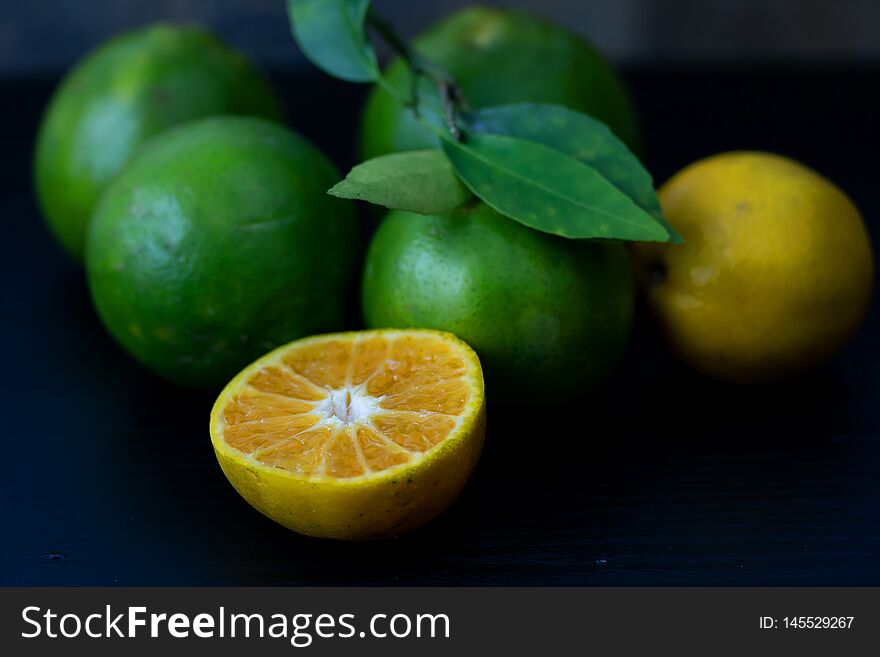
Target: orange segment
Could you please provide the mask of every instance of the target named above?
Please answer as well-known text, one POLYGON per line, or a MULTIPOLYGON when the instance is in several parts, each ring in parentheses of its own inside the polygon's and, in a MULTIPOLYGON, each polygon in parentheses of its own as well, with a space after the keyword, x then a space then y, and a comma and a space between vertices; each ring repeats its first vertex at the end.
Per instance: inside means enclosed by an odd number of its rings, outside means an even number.
POLYGON ((366 463, 355 443, 352 428, 348 427, 335 434, 332 444, 326 445, 324 450, 326 455, 326 475, 338 478, 344 478, 362 475, 366 470, 366 463))
POLYGON ((315 401, 325 398, 327 393, 306 379, 296 376, 292 376, 290 372, 276 366, 269 366, 254 374, 247 382, 256 390, 308 401, 315 401))
POLYGON ((358 427, 356 433, 360 450, 368 467, 373 471, 381 471, 407 462, 411 459, 411 455, 379 433, 369 428, 363 427, 358 427))
POLYGON ((421 341, 408 337, 399 340, 392 344, 388 356, 377 371, 367 383, 367 391, 374 396, 391 395, 402 392, 412 392, 426 386, 453 379, 460 379, 466 371, 466 363, 461 357, 439 348, 440 342, 432 340, 421 341))
POLYGON ((423 413, 405 412, 378 413, 373 419, 373 424, 378 431, 387 438, 408 451, 425 452, 440 442, 452 431, 456 424, 455 418, 423 413))
POLYGON ((339 388, 345 385, 352 356, 353 345, 350 341, 340 340, 334 340, 309 347, 304 347, 282 357, 282 361, 295 372, 319 386, 331 388, 339 388))
POLYGON ((310 475, 320 471, 322 467, 325 454, 325 446, 334 436, 336 429, 328 426, 320 426, 304 431, 296 433, 290 438, 267 448, 255 451, 252 455, 259 463, 301 474, 310 475))
POLYGON ((469 395, 467 385, 459 380, 453 379, 413 388, 399 388, 393 393, 382 400, 381 406, 386 409, 413 411, 428 411, 453 415, 460 414, 466 406, 469 395))
POLYGON ((285 417, 291 415, 310 412, 315 405, 302 400, 285 397, 279 395, 263 393, 255 389, 246 389, 224 408, 224 417, 227 423, 234 425, 268 418, 285 417))
POLYGON ((320 417, 313 414, 300 414, 283 417, 265 418, 260 420, 243 422, 236 424, 227 424, 224 434, 227 444, 243 452, 247 453, 270 446, 296 435, 320 421, 320 417))
POLYGON ((470 349, 451 335, 430 331, 375 331, 324 336, 298 341, 272 352, 239 375, 221 395, 216 429, 221 441, 252 463, 312 478, 344 479, 374 476, 392 468, 417 463, 454 433, 470 402, 482 405, 482 382, 478 362, 470 349))
POLYGON ((351 383, 355 385, 361 385, 382 367, 390 353, 389 342, 383 338, 376 338, 364 339, 356 343, 354 347, 351 383))

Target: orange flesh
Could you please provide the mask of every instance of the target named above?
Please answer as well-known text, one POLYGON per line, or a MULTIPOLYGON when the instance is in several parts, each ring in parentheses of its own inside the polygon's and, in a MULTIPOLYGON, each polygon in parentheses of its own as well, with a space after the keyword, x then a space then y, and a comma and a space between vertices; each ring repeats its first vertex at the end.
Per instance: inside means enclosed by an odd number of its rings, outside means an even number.
POLYGON ((469 365, 453 345, 430 335, 340 336, 296 346, 244 379, 223 410, 223 441, 258 463, 308 476, 351 478, 375 473, 418 459, 450 435, 467 403, 470 392, 465 378, 469 365))

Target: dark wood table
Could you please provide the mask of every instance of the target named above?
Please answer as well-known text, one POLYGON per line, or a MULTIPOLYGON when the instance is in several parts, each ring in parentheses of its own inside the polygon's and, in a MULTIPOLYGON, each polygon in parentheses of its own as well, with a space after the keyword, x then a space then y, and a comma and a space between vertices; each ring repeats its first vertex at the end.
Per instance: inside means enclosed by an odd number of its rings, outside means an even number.
MULTIPOLYGON (((880 444, 878 303, 854 343, 832 362, 797 382, 772 387, 736 388, 709 383, 679 368, 655 341, 646 322, 641 322, 622 367, 608 385, 583 403, 542 418, 506 419, 499 408, 491 408, 487 447, 476 476, 457 505, 429 527, 397 540, 364 544, 340 544, 299 537, 255 513, 228 485, 215 462, 207 432, 212 396, 178 389, 146 373, 114 344, 92 310, 83 275, 51 241, 36 211, 31 190, 31 154, 38 117, 56 80, 0 82, 2 269, 3 456, 0 483, 0 585, 348 585, 487 584, 880 585, 880 444)), ((839 183, 861 207, 877 244, 880 226, 878 70, 658 70, 631 71, 629 77, 643 116, 646 161, 659 181, 699 157, 730 149, 768 149, 799 158, 839 183)), ((355 118, 365 89, 317 77, 280 75, 292 123, 344 166, 352 164, 355 118)))

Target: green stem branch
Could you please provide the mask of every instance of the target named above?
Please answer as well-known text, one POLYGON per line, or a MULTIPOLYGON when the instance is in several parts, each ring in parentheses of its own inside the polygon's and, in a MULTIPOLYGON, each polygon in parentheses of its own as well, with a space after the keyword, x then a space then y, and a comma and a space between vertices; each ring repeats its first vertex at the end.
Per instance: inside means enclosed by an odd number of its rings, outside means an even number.
POLYGON ((418 83, 421 76, 430 79, 437 87, 441 100, 448 130, 456 141, 462 141, 462 135, 457 119, 460 110, 467 107, 467 103, 455 79, 447 72, 429 60, 423 57, 398 35, 391 24, 371 8, 368 13, 366 22, 409 67, 412 73, 412 86, 409 104, 415 113, 419 115, 419 100, 418 83))

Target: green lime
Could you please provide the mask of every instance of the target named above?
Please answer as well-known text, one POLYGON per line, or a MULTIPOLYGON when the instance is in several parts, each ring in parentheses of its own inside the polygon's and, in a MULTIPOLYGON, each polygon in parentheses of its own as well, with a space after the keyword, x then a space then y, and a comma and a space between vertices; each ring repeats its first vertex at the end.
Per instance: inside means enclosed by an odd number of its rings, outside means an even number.
POLYGON ((158 25, 113 38, 87 55, 66 76, 52 98, 42 122, 36 146, 35 173, 38 200, 50 228, 67 251, 78 260, 82 259, 88 223, 101 191, 144 140, 176 124, 217 114, 244 114, 280 119, 281 107, 271 87, 242 55, 226 46, 211 35, 197 28, 158 25))
POLYGON ((273 347, 309 334, 342 327, 345 301, 357 257, 358 229, 352 204, 326 195, 326 190, 338 180, 338 172, 315 148, 282 126, 257 118, 215 117, 174 128, 146 143, 110 184, 97 206, 88 237, 86 264, 93 300, 103 321, 119 342, 149 368, 181 384, 200 387, 219 387, 244 366, 273 347))
POLYGON ((547 406, 574 398, 601 380, 619 359, 630 332, 634 302, 634 281, 629 260, 621 244, 569 240, 534 231, 479 203, 445 215, 423 216, 392 211, 381 224, 368 250, 362 287, 363 310, 368 327, 431 328, 453 332, 474 347, 484 365, 489 388, 499 400, 511 402, 533 400, 547 406))
MULTIPOLYGON (((475 108, 518 102, 542 102, 560 104, 596 117, 604 122, 633 149, 639 148, 639 133, 636 113, 624 84, 606 60, 589 44, 579 36, 561 27, 520 12, 473 6, 453 14, 416 39, 414 45, 417 51, 449 72, 459 83, 467 100, 475 108)), ((364 113, 361 132, 361 149, 364 160, 392 152, 431 147, 435 139, 417 120, 411 111, 406 109, 386 91, 377 86, 370 96, 364 113)), ((395 59, 386 70, 385 80, 406 98, 411 94, 411 78, 404 62, 395 59)))

